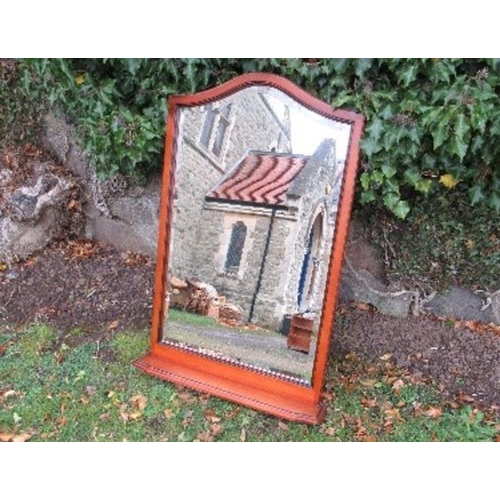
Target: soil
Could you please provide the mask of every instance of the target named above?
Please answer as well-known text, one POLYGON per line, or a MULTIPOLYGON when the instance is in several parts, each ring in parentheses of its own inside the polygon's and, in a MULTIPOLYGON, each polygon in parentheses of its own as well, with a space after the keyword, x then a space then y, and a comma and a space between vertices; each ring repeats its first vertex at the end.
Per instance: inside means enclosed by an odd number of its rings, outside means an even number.
MULTIPOLYGON (((0 264, 0 324, 15 326, 38 321, 51 325, 63 336, 76 331, 80 340, 100 338, 118 330, 146 329, 150 326, 154 273, 154 261, 141 255, 122 252, 86 241, 54 244, 27 260, 8 266, 0 264)), ((339 304, 332 347, 332 360, 352 352, 369 361, 377 361, 390 355, 392 362, 417 374, 427 376, 435 380, 444 398, 459 397, 477 405, 500 410, 500 335, 498 329, 470 322, 456 322, 449 318, 439 318, 424 316, 401 319, 385 316, 362 304, 339 304)))

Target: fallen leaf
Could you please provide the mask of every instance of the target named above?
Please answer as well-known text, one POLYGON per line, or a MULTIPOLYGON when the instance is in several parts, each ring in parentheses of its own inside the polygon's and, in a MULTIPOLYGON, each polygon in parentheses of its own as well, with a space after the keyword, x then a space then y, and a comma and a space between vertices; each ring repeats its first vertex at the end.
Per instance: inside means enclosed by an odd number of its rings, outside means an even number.
POLYGON ((177 395, 181 401, 182 400, 185 403, 191 403, 195 401, 196 399, 191 393, 187 392, 179 392, 177 395))
POLYGON ((213 441, 213 437, 209 431, 204 431, 199 433, 198 432, 197 439, 198 441, 205 442, 209 442, 213 441))
POLYGON ((7 346, 5 345, 0 345, 0 355, 2 355, 6 352, 7 348, 7 346))
POLYGON ((228 411, 224 413, 224 417, 227 419, 232 419, 236 417, 240 412, 241 411, 240 408, 235 408, 234 410, 228 411))
POLYGON ((117 328, 119 324, 119 322, 120 321, 116 320, 114 321, 113 321, 109 324, 107 330, 108 328, 108 332, 109 331, 113 330, 117 328))
POLYGON ((167 419, 171 419, 174 415, 174 414, 173 410, 168 408, 164 410, 164 414, 167 419))
POLYGON ((240 441, 245 443, 247 434, 246 428, 243 427, 241 430, 240 435, 240 441))
POLYGON ((365 436, 364 436, 362 440, 365 442, 377 442, 378 440, 375 436, 367 435, 365 436))
POLYGON ((376 398, 372 399, 369 399, 363 396, 363 397, 360 398, 360 401, 363 407, 368 408, 373 408, 377 406, 377 400, 376 398))
POLYGON ((436 419, 437 418, 441 417, 442 413, 443 413, 442 409, 436 407, 430 406, 424 413, 425 416, 436 419))
POLYGON ((389 408, 391 409, 387 409, 383 412, 390 418, 394 418, 399 419, 400 417, 399 409, 397 408, 389 408))
POLYGON ((367 311, 371 310, 371 305, 369 304, 360 302, 356 304, 356 308, 359 310, 367 311))
POLYGON ((386 361, 390 359, 393 355, 394 354, 388 353, 385 354, 378 359, 385 361, 386 361))
POLYGON ((400 379, 398 379, 393 383, 392 388, 396 394, 398 394, 402 391, 401 390, 405 385, 404 381, 400 379))
POLYGON ((473 397, 466 394, 460 394, 458 397, 459 400, 463 402, 469 403, 473 403, 475 400, 473 397))
POLYGON ((135 396, 134 396, 128 400, 132 403, 132 407, 140 411, 144 410, 147 404, 148 398, 140 394, 139 394, 135 396))
POLYGON ((0 442, 25 442, 29 440, 33 435, 33 433, 29 433, 13 434, 6 433, 4 434, 0 434, 0 442))
POLYGON ((0 442, 8 442, 12 440, 15 435, 14 433, 0 433, 0 442))
POLYGON ((110 417, 110 416, 109 412, 108 412, 101 414, 99 417, 100 420, 104 421, 109 419, 110 417))
POLYGON ((136 421, 134 420, 139 420, 142 416, 142 412, 138 411, 137 411, 130 413, 129 416, 130 419, 136 421))
POLYGON ((126 410, 126 406, 125 404, 121 404, 119 410, 120 417, 125 424, 129 419, 129 414, 124 410, 126 410))
POLYGON ((221 418, 217 417, 217 416, 214 411, 210 410, 207 410, 204 415, 207 420, 212 423, 217 423, 221 421, 221 418))
POLYGON ((330 436, 334 436, 336 433, 336 429, 332 427, 328 427, 325 431, 325 435, 326 434, 330 436))
POLYGON ((212 424, 211 423, 210 430, 211 434, 215 437, 216 436, 222 432, 223 428, 224 427, 220 424, 216 423, 212 424))
POLYGON ((287 431, 289 429, 288 425, 281 421, 278 422, 278 427, 282 430, 287 431))
POLYGON ((375 387, 379 383, 377 379, 366 379, 360 381, 363 386, 371 388, 375 387))

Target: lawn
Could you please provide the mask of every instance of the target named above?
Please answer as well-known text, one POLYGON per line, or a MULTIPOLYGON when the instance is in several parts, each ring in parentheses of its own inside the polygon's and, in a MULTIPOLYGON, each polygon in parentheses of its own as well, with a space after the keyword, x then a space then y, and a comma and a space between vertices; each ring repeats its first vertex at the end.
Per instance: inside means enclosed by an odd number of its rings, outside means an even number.
POLYGON ((341 359, 331 358, 326 381, 325 396, 328 406, 327 417, 322 424, 314 426, 283 421, 225 401, 166 383, 146 375, 132 366, 131 362, 148 351, 149 333, 145 331, 110 332, 103 338, 95 338, 78 329, 62 336, 47 326, 34 323, 18 331, 6 326, 0 328, 0 441, 289 441, 499 441, 500 421, 493 415, 458 399, 444 400, 431 380, 416 376, 397 368, 391 361, 390 355, 384 356, 376 363, 368 364, 352 353, 341 359))

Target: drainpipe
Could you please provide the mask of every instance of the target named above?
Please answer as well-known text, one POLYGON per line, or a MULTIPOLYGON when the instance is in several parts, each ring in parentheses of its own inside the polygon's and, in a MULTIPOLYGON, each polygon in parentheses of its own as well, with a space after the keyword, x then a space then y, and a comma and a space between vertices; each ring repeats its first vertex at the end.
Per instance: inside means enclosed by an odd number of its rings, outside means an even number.
POLYGON ((265 261, 268 253, 272 231, 276 212, 276 208, 273 208, 272 211, 264 250, 263 254, 258 278, 255 291, 253 295, 248 320, 249 324, 252 320, 257 296, 260 290, 262 278, 264 273, 265 265, 265 261))

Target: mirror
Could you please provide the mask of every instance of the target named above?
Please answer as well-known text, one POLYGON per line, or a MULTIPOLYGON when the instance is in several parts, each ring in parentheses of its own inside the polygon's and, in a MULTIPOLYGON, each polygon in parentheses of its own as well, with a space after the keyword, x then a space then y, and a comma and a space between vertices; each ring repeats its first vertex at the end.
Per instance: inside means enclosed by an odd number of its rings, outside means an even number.
POLYGON ((302 409, 288 418, 306 421, 319 421, 321 413, 318 388, 322 383, 330 338, 343 249, 351 204, 362 122, 362 116, 350 112, 334 110, 281 77, 261 73, 241 76, 218 88, 191 96, 178 96, 170 99, 164 174, 164 199, 162 203, 151 353, 135 365, 156 376, 214 393, 281 416, 297 405, 302 409), (278 412, 266 409, 275 389, 281 389, 287 402, 280 401, 278 406, 287 406, 278 412), (178 379, 187 376, 189 381, 178 379))

